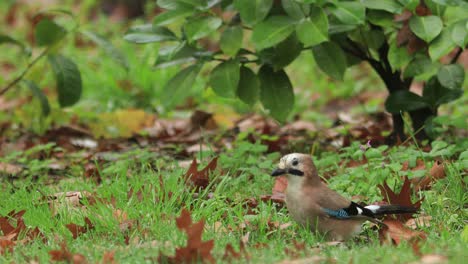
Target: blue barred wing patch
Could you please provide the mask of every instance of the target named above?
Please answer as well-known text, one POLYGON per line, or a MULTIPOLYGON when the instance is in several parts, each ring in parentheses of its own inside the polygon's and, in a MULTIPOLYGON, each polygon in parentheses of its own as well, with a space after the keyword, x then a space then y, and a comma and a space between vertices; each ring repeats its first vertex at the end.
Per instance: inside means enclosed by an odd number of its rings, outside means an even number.
POLYGON ((343 209, 336 210, 326 209, 328 208, 323 208, 323 211, 330 216, 341 219, 346 219, 350 218, 349 214, 343 209))

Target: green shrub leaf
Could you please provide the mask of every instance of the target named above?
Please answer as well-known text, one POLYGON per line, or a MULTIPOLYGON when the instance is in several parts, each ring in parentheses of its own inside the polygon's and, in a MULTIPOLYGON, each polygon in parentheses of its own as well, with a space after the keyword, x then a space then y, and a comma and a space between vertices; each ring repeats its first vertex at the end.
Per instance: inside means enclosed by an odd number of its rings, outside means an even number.
POLYGON ((276 72, 269 65, 263 65, 260 69, 258 74, 260 81, 260 99, 264 107, 269 110, 272 117, 282 122, 286 120, 294 105, 294 94, 292 85, 285 71, 281 70, 276 72))
POLYGON ((331 77, 338 80, 343 80, 344 74, 347 67, 347 63, 345 54, 341 48, 336 44, 332 42, 326 42, 312 48, 312 52, 317 64, 321 70, 331 77))
POLYGON ((154 18, 153 23, 154 26, 161 26, 166 25, 183 18, 189 16, 194 12, 193 8, 178 8, 180 9, 166 11, 159 14, 154 18))
POLYGON ((65 107, 70 106, 78 102, 81 96, 82 90, 82 81, 80 72, 76 64, 71 60, 61 55, 50 54, 48 57, 49 62, 51 65, 55 76, 57 88, 58 98, 59 103, 61 107, 65 107))
POLYGON ((386 100, 385 105, 387 111, 393 114, 397 114, 401 111, 412 111, 424 108, 429 106, 427 102, 420 96, 416 94, 406 90, 400 90, 390 94, 386 100))
POLYGON ((463 89, 450 89, 442 86, 438 80, 435 76, 429 80, 425 85, 423 91, 423 97, 431 106, 434 109, 441 105, 452 101, 457 99, 463 95, 463 89))
POLYGON ((451 34, 447 27, 442 32, 431 44, 429 47, 429 54, 432 61, 436 61, 442 57, 443 56, 451 52, 456 46, 451 37, 451 34))
POLYGON ((395 71, 405 66, 411 61, 412 57, 408 52, 406 48, 407 47, 397 47, 396 43, 392 42, 391 44, 390 42, 390 46, 388 54, 388 58, 393 71, 395 71))
POLYGON ((460 89, 462 86, 464 81, 465 75, 465 74, 464 70, 462 66, 458 64, 452 64, 450 65, 445 65, 441 67, 440 68, 437 74, 437 78, 441 85, 447 88, 452 89, 460 89))
POLYGON ((297 36, 302 43, 306 46, 314 46, 328 40, 328 21, 327 17, 325 13, 321 8, 317 7, 313 7, 310 11, 310 18, 302 21, 296 26, 296 30, 297 36))
POLYGON ((208 17, 201 17, 197 18, 187 21, 187 22, 184 27, 186 35, 187 35, 188 39, 193 40, 197 40, 201 38, 205 37, 217 30, 221 25, 222 24, 222 20, 220 18, 211 16, 206 16, 208 17))
POLYGON ((180 100, 185 97, 184 95, 188 93, 194 83, 199 72, 202 66, 202 65, 198 63, 185 68, 180 71, 173 77, 167 82, 164 88, 165 93, 163 95, 161 99, 166 105, 172 105, 176 103, 180 100))
POLYGON ((34 96, 39 100, 41 107, 43 116, 48 116, 50 112, 50 107, 48 99, 41 89, 32 81, 24 79, 23 81, 26 85, 31 91, 34 96))
POLYGON ((284 16, 273 16, 258 24, 255 27, 252 34, 252 40, 257 49, 260 50, 273 46, 287 38, 294 30, 294 22, 291 18, 284 16))
POLYGON ((177 39, 173 32, 168 29, 164 27, 156 27, 151 24, 143 24, 145 25, 140 25, 130 28, 128 32, 125 34, 124 39, 131 42, 139 44, 145 43, 158 42, 172 40, 177 40, 177 39))
POLYGON ((285 11, 288 15, 289 16, 297 20, 303 19, 309 12, 310 7, 307 5, 298 3, 296 0, 281 0, 282 6, 285 11))
POLYGON ((434 39, 441 33, 443 26, 442 20, 436 16, 412 16, 409 23, 410 28, 414 34, 428 43, 434 39))
POLYGON ((339 20, 345 24, 350 25, 355 25, 364 24, 365 20, 365 7, 359 2, 338 2, 332 9, 331 7, 331 11, 338 19, 339 20))
POLYGON ((464 20, 466 21, 460 21, 453 25, 452 32, 451 36, 454 43, 463 49, 467 42, 468 29, 466 26, 468 22, 468 20, 464 20))
POLYGON ((243 31, 241 27, 239 26, 233 26, 226 29, 225 30, 222 34, 220 40, 220 47, 222 51, 226 54, 230 56, 235 56, 241 47, 242 46, 243 36, 243 31))
POLYGON ((65 36, 67 32, 64 28, 52 21, 48 19, 44 18, 36 25, 35 30, 35 38, 38 46, 48 46, 53 44, 60 40, 65 36))
POLYGON ((185 41, 171 46, 165 46, 159 49, 158 57, 155 64, 156 68, 164 68, 184 63, 190 62, 195 60, 195 54, 200 51, 195 48, 189 45, 185 41))
POLYGON ((239 61, 235 60, 230 60, 221 63, 216 66, 211 72, 210 77, 209 84, 217 95, 224 97, 230 98, 234 98, 236 95, 240 77, 239 61))
POLYGON ((241 19, 247 26, 252 26, 264 20, 271 8, 274 0, 234 0, 234 4, 237 10, 239 11, 241 19))
POLYGON ((240 99, 247 104, 252 106, 256 102, 258 101, 260 90, 260 81, 256 74, 249 68, 241 65, 240 70, 240 75, 239 84, 237 90, 237 94, 240 99))
POLYGON ((428 75, 432 76, 437 72, 438 66, 437 62, 432 62, 428 57, 424 56, 418 56, 411 61, 405 69, 404 74, 405 78, 423 75, 429 76, 428 75))
POLYGON ((362 3, 366 8, 378 10, 384 10, 394 14, 399 14, 403 11, 403 6, 401 4, 394 0, 361 0, 362 3))
POLYGON ((273 66, 275 71, 276 71, 285 67, 295 60, 300 54, 302 52, 303 46, 299 41, 296 36, 296 34, 292 34, 285 40, 280 43, 274 47, 262 50, 259 55, 263 63, 269 64, 273 66))

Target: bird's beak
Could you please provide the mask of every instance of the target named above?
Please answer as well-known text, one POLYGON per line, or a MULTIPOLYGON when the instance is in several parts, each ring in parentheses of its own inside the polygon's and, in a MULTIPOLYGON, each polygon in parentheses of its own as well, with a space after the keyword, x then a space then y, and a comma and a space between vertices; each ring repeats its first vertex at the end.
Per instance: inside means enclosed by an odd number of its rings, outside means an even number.
POLYGON ((278 168, 276 168, 271 174, 271 176, 275 177, 278 176, 283 175, 288 173, 287 170, 278 168))

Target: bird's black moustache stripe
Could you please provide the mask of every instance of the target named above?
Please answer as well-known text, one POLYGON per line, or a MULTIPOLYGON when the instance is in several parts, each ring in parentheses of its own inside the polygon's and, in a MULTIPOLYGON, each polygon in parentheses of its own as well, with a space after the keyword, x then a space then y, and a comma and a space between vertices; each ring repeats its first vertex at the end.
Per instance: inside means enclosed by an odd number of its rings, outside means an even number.
POLYGON ((302 176, 305 174, 301 171, 296 169, 290 169, 289 168, 288 173, 296 176, 302 176))

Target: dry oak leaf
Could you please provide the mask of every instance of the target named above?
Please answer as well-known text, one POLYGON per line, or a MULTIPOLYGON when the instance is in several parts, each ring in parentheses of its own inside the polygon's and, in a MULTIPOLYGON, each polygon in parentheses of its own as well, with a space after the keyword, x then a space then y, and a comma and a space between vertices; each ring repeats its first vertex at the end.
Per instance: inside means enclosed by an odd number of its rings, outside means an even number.
POLYGON ((86 259, 83 255, 79 254, 74 254, 69 251, 65 243, 65 242, 61 244, 61 249, 57 250, 53 250, 49 251, 49 255, 50 255, 52 261, 66 261, 67 263, 80 264, 84 264, 88 263, 86 259))
POLYGON ((160 255, 158 260, 159 262, 176 263, 194 263, 200 260, 204 263, 216 263, 211 253, 214 245, 214 240, 202 241, 202 236, 204 225, 204 220, 200 220, 199 222, 195 223, 192 222, 191 216, 189 210, 183 209, 180 217, 176 218, 176 224, 178 228, 183 231, 187 234, 187 243, 186 247, 176 248, 176 253, 174 257, 169 257, 160 255))
POLYGON ((184 177, 185 182, 193 186, 197 189, 201 189, 206 188, 209 184, 209 174, 215 170, 217 166, 217 161, 218 157, 214 157, 209 163, 206 167, 199 171, 197 168, 198 164, 197 165, 197 160, 194 158, 189 168, 185 174, 184 177))
POLYGON ((73 239, 76 239, 78 236, 87 232, 90 230, 94 229, 94 225, 91 222, 89 218, 85 217, 84 222, 85 220, 85 224, 86 225, 82 226, 72 223, 66 225, 67 229, 69 229, 73 236, 73 239))
MULTIPOLYGON (((386 182, 382 185, 379 184, 377 187, 379 188, 383 197, 383 201, 388 204, 403 205, 401 206, 413 207, 419 210, 422 202, 424 198, 423 198, 418 201, 414 203, 412 202, 411 197, 412 191, 411 187, 411 183, 407 176, 406 178, 405 176, 403 185, 401 189, 400 193, 396 193, 390 188, 386 182)), ((400 214, 396 216, 399 220, 404 222, 413 217, 411 214, 400 214)))
POLYGON ((322 256, 314 256, 310 257, 301 259, 285 260, 277 263, 275 264, 307 264, 324 263, 334 263, 337 261, 333 259, 328 259, 322 256))
POLYGON ((432 167, 429 172, 429 174, 423 177, 415 178, 411 180, 413 184, 414 188, 415 191, 428 190, 431 188, 433 182, 437 180, 442 179, 446 177, 445 171, 445 167, 443 163, 438 161, 435 161, 432 167))
POLYGON ((7 251, 11 253, 13 252, 13 249, 17 242, 13 241, 17 235, 18 234, 10 234, 5 236, 0 236, 0 255, 2 255, 7 251))
POLYGON ((413 244, 426 239, 426 233, 419 231, 415 231, 409 228, 399 221, 394 219, 388 219, 384 221, 385 225, 379 232, 380 242, 391 242, 398 246, 402 241, 407 241, 414 246, 413 244))

